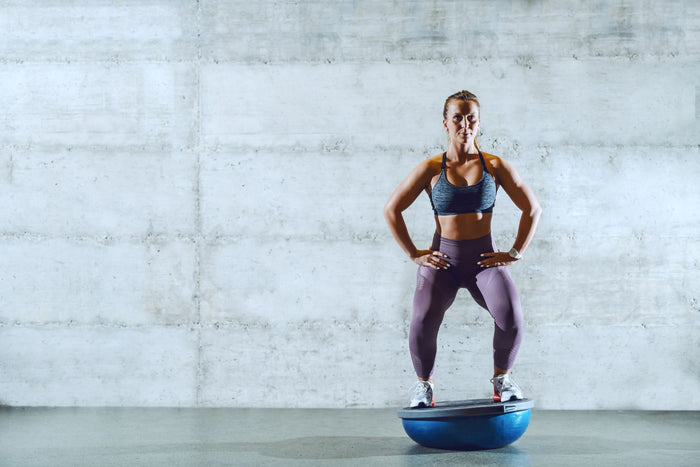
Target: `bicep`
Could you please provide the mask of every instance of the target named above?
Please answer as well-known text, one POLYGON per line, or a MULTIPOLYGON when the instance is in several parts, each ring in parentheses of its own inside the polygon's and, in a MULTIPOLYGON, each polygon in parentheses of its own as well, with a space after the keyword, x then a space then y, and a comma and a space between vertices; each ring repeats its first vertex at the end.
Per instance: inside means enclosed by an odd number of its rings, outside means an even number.
POLYGON ((524 212, 529 212, 535 209, 539 208, 539 204, 533 192, 529 187, 522 179, 517 172, 514 167, 505 161, 501 160, 497 172, 499 184, 500 184, 517 207, 524 212))
POLYGON ((411 171, 407 177, 399 184, 390 197, 386 205, 386 209, 401 212, 408 208, 417 198, 420 194, 428 185, 430 178, 429 170, 426 164, 421 164, 411 171))

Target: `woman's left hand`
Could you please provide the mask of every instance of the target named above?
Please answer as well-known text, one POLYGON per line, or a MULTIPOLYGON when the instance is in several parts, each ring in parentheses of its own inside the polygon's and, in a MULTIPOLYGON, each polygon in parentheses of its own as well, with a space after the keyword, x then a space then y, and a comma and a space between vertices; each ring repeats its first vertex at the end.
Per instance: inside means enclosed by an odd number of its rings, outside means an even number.
POLYGON ((510 253, 499 251, 497 252, 490 252, 484 253, 480 255, 483 259, 476 263, 482 268, 486 268, 498 266, 505 266, 518 260, 510 256, 510 253))

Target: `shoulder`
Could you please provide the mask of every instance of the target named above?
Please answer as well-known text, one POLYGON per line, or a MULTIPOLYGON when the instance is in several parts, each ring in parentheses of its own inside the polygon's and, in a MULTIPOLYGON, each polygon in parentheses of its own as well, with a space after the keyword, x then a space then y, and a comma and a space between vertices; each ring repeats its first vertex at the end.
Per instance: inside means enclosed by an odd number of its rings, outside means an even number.
POLYGON ((508 182, 508 180, 516 178, 517 176, 514 169, 505 159, 482 151, 487 169, 495 179, 497 184, 501 186, 508 182))
POLYGON ((441 171, 443 154, 441 153, 424 160, 420 163, 418 165, 415 170, 426 175, 433 176, 437 174, 441 171))
POLYGON ((482 151, 482 152, 486 165, 495 170, 501 167, 506 164, 505 160, 498 156, 482 151))
POLYGON ((441 167, 441 155, 437 155, 429 158, 422 161, 413 169, 402 183, 403 189, 411 190, 420 188, 421 189, 426 188, 432 178, 440 173, 441 167))
POLYGON ((443 155, 445 153, 440 153, 438 154, 433 156, 425 160, 424 161, 424 162, 428 168, 433 169, 433 170, 437 168, 438 172, 440 171, 442 167, 443 155))
POLYGON ((490 172, 497 174, 511 173, 515 170, 512 165, 504 159, 500 157, 482 151, 486 165, 490 172))

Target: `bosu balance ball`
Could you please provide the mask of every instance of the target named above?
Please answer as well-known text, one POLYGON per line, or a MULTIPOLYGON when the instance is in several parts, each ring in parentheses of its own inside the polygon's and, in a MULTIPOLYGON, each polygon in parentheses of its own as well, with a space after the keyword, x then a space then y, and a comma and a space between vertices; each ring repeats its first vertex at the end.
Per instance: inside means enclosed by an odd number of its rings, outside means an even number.
POLYGON ((534 402, 529 399, 517 400, 498 404, 490 399, 474 399, 475 400, 439 402, 434 407, 424 408, 405 408, 398 411, 398 415, 402 420, 404 429, 410 438, 419 444, 427 447, 448 450, 479 450, 500 448, 519 440, 528 427, 534 402))

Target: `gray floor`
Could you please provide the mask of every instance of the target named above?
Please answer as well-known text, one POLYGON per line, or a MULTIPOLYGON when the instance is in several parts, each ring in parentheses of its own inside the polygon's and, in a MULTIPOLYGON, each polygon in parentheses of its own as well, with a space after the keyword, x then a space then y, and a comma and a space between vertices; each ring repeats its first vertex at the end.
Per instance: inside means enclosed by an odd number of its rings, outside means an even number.
POLYGON ((474 452, 437 451, 416 445, 405 435, 395 410, 198 409, 66 408, 2 408, 0 412, 0 465, 5 466, 161 466, 295 466, 299 465, 340 466, 496 465, 501 466, 700 466, 700 412, 571 412, 533 411, 531 424, 523 437, 514 444, 498 450, 474 452))

